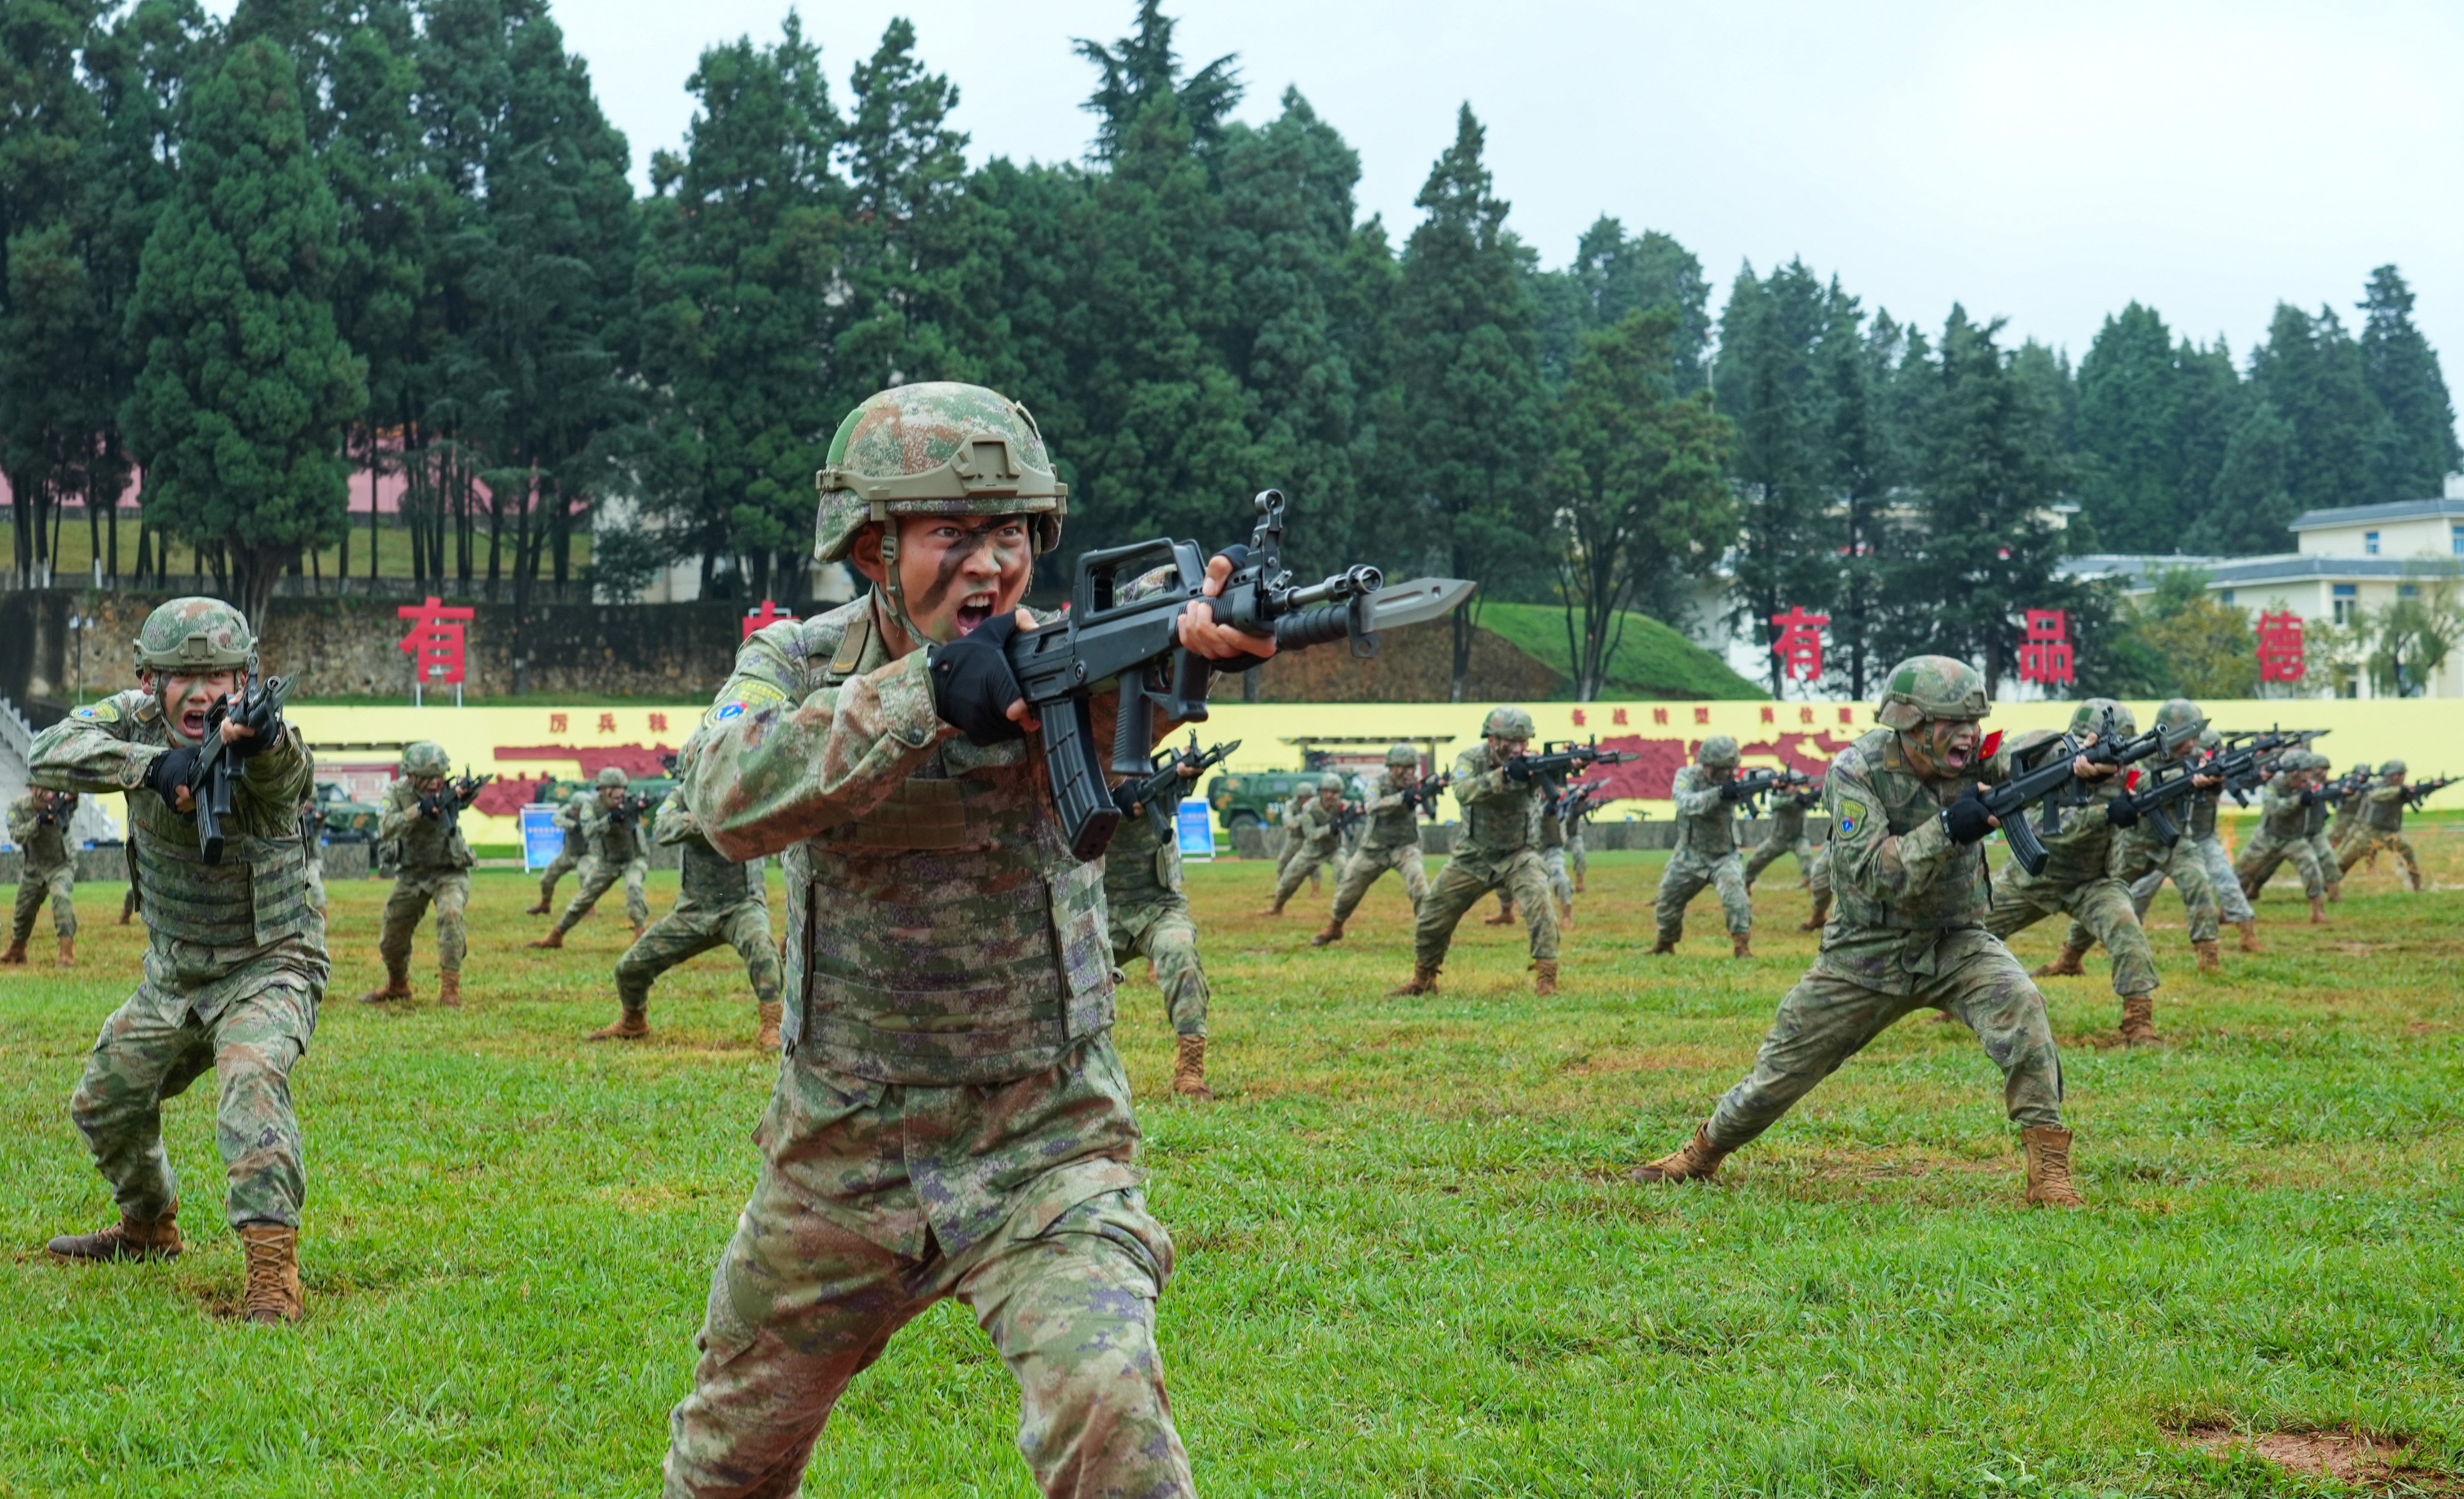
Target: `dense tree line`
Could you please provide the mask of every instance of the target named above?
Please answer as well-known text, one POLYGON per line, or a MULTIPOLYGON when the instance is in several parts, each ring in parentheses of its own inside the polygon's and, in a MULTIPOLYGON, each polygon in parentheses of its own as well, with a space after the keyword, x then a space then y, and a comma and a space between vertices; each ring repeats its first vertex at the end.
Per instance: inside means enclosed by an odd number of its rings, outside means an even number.
MULTIPOLYGON (((2457 460, 2451 400, 2394 267, 2373 274, 2360 331, 2285 307, 2244 368, 2135 304, 2110 319, 2078 367, 1955 307, 1938 329, 1902 323, 1798 262, 1739 273, 1715 317, 1704 267, 1674 238, 1600 217, 1555 270, 1513 231, 1469 106, 1433 162, 1408 227, 1358 214, 1356 154, 1295 90, 1259 125, 1231 118, 1244 87, 1234 57, 1188 67, 1155 0, 1117 42, 1084 41, 1092 143, 1083 163, 967 162, 954 87, 928 67, 903 19, 833 88, 833 72, 791 14, 777 39, 711 47, 687 83, 698 106, 682 148, 651 157, 648 197, 543 0, 246 0, 219 26, 191 0, 13 0, 0 14, 0 456, 15 496, 18 571, 39 569, 63 499, 104 526, 142 464, 144 523, 132 570, 159 573, 176 538, 258 607, 285 569, 350 536, 350 497, 400 474, 419 578, 490 596, 578 582, 572 541, 598 501, 625 500, 626 525, 595 524, 590 582, 623 592, 666 560, 699 557, 708 592, 794 598, 805 585, 813 474, 841 413, 885 384, 945 377, 992 383, 1032 408, 1072 482, 1074 543, 1164 532, 1222 542, 1246 529, 1249 492, 1273 485, 1293 496, 1291 549, 1304 569, 1361 560, 1480 578, 1485 596, 1561 603, 1583 693, 1595 691, 1630 609, 1679 621, 1708 596, 1767 640, 1770 615, 1799 606, 1831 615, 1830 686, 1867 694, 1878 664, 1913 649, 1952 649, 2008 674, 2021 607, 2073 607, 2090 637, 2113 621, 2113 601, 2057 575, 2067 551, 2275 550, 2299 509, 2431 494, 2457 460)), ((1457 622, 1458 671, 1467 666, 1477 604, 1457 622)))

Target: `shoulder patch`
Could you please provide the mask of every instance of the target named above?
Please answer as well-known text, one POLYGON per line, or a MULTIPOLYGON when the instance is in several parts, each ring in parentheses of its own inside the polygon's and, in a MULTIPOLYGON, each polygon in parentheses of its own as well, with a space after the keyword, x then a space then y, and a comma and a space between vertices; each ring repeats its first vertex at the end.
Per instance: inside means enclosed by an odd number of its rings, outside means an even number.
POLYGON ((106 724, 118 722, 121 717, 120 710, 108 699, 74 711, 73 716, 83 720, 106 724))
POLYGON ((1867 808, 1861 801, 1851 798, 1842 800, 1839 805, 1838 830, 1842 836, 1854 835, 1864 823, 1867 816, 1867 808))
POLYGON ((723 694, 723 699, 706 715, 705 723, 726 722, 765 706, 789 701, 789 694, 769 683, 754 677, 735 682, 723 694))

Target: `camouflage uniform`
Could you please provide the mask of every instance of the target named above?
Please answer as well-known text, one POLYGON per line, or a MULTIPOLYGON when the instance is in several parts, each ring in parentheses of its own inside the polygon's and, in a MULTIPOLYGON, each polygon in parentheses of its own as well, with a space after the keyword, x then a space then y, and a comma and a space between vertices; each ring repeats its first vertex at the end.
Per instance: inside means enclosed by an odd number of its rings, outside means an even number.
MULTIPOLYGON (((215 1133, 229 1179, 227 1220, 235 1227, 298 1224, 304 1184, 300 1134, 290 1100, 289 1074, 307 1047, 329 973, 322 919, 309 903, 297 811, 311 782, 310 761, 296 730, 236 766, 223 862, 204 864, 195 823, 144 786, 150 766, 177 741, 153 693, 133 689, 79 710, 37 737, 28 757, 37 783, 93 793, 124 792, 148 944, 139 988, 105 1023, 70 1106, 125 1221, 160 1221, 178 1205, 178 1182, 161 1142, 161 1107, 210 1069, 220 1076, 215 1133)), ((162 606, 206 620, 238 617, 214 600, 189 599, 162 606)))
MULTIPOLYGON (((2212 831, 2215 792, 2195 791, 2168 814, 2180 836, 2168 847, 2156 830, 2152 818, 2144 818, 2112 835, 2107 873, 2125 884, 2135 919, 2144 919, 2147 902, 2137 895, 2137 882, 2148 876, 2172 879, 2186 905, 2189 938, 2201 955, 2202 966, 2213 965, 2212 946, 2220 934, 2221 911, 2192 829, 2202 801, 2212 831)), ((2155 722, 2168 734, 2175 750, 2165 763, 2177 763, 2191 751, 2208 721, 2193 702, 2176 697, 2161 706, 2155 722)), ((2084 953, 2093 938, 2084 925, 2075 920, 2066 938, 2065 946, 2084 953)))
POLYGON ((2192 792, 2188 804, 2188 818, 2179 840, 2165 859, 2137 862, 2136 873, 2128 874, 2133 910, 2143 920, 2156 892, 2170 876, 2185 903, 2193 941, 2203 930, 2211 937, 2219 933, 2219 921, 2243 922, 2252 919, 2253 912, 2234 876, 2231 858, 2225 851, 2217 829, 2221 789, 2192 792), (2204 885, 2209 911, 2204 919, 2190 871, 2194 870, 2204 885))
POLYGON ((605 893, 623 880, 627 918, 636 929, 644 926, 649 915, 643 885, 647 874, 647 846, 640 819, 619 821, 595 793, 576 796, 583 804, 579 827, 587 849, 582 861, 578 893, 555 924, 554 932, 560 938, 588 915, 605 893))
POLYGON ((678 788, 657 813, 655 836, 660 843, 681 847, 681 890, 676 905, 637 938, 616 963, 614 978, 623 1011, 635 1018, 646 1014, 653 982, 661 974, 718 946, 733 946, 742 958, 757 1004, 776 1004, 781 998, 780 956, 770 926, 760 863, 738 863, 717 852, 700 833, 678 788))
POLYGON ((302 803, 300 831, 307 861, 307 879, 311 905, 321 914, 327 910, 329 902, 322 872, 322 834, 326 819, 321 804, 313 797, 302 803))
POLYGON ((1713 747, 1726 738, 1727 764, 1737 764, 1735 740, 1717 735, 1703 747, 1704 763, 1680 768, 1671 789, 1678 822, 1677 840, 1660 884, 1656 903, 1659 947, 1671 950, 1682 937, 1685 905, 1707 885, 1716 886, 1731 937, 1745 938, 1751 931, 1751 908, 1734 831, 1735 802, 1723 794, 1726 784, 1706 773, 1720 753, 1713 747))
POLYGON ((42 821, 43 810, 32 793, 11 805, 7 818, 11 838, 21 850, 21 871, 16 893, 11 937, 11 950, 21 953, 32 934, 42 904, 50 899, 55 936, 64 942, 74 938, 78 929, 73 900, 76 872, 74 851, 66 837, 74 805, 61 805, 49 823, 42 821))
MULTIPOLYGON (((2347 871, 2365 858, 2373 859, 2382 849, 2391 850, 2403 861, 2411 890, 2418 891, 2422 888, 2421 872, 2413 846, 2402 833, 2409 788, 2392 779, 2363 792, 2353 812, 2353 833, 2338 852, 2339 870, 2347 871)), ((2392 761, 2380 772, 2384 778, 2403 774, 2406 768, 2403 761, 2392 761)))
MULTIPOLYGON (((1307 812, 1314 805, 1316 794, 1314 786, 1306 785, 1297 789, 1283 809, 1280 820, 1286 835, 1278 857, 1278 883, 1297 859, 1307 839, 1305 824, 1307 812)), ((1307 877, 1311 881, 1313 894, 1321 888, 1318 872, 1312 870, 1307 877)))
MULTIPOLYGON (((2326 886, 2317 854, 2308 838, 2308 820, 2318 801, 2315 791, 2297 783, 2295 772, 2280 769, 2263 790, 2260 828, 2245 846, 2233 868, 2243 892, 2253 902, 2280 864, 2290 860, 2300 877, 2305 896, 2314 901, 2324 899, 2326 886)), ((2310 759, 2305 753, 2300 762, 2306 772, 2310 759)))
MULTIPOLYGON (((2049 915, 2066 915, 2074 918, 2066 937, 2064 967, 2073 967, 2091 942, 2102 944, 2111 959, 2111 988, 2125 1000, 2151 994, 2160 984, 2151 948, 2132 908, 2127 886, 2110 874, 2117 831, 2106 819, 2105 808, 2123 793, 2123 779, 2116 777, 2092 786, 2088 804, 2065 811, 2062 833, 2043 839, 2049 857, 2042 872, 2031 876, 2013 857, 1994 879, 1985 927, 2002 940, 2049 915)), ((2004 752, 2029 745, 2032 737, 2024 737, 2004 752)))
POLYGON ((1571 911, 1573 893, 1573 883, 1568 867, 1569 838, 1562 820, 1556 809, 1556 799, 1562 795, 1562 788, 1551 784, 1548 800, 1543 802, 1540 813, 1540 842, 1544 868, 1552 893, 1562 911, 1571 911))
MULTIPOLYGON (((459 975, 467 950, 466 911, 471 886, 469 871, 476 863, 455 819, 422 814, 418 790, 407 774, 389 786, 378 827, 378 840, 394 844, 398 851, 395 884, 383 911, 379 953, 389 977, 399 981, 407 975, 416 926, 434 903, 440 975, 452 978, 459 975)), ((438 763, 449 769, 441 748, 424 743, 411 749, 433 748, 438 763)))
POLYGON ((1503 890, 1522 909, 1533 962, 1554 965, 1559 954, 1559 923, 1551 903, 1548 872, 1539 849, 1540 805, 1549 793, 1541 778, 1513 779, 1485 738, 1456 760, 1451 788, 1463 815, 1454 853, 1439 873, 1419 906, 1415 928, 1416 969, 1434 976, 1441 967, 1455 930, 1463 915, 1490 890, 1503 890))
MULTIPOLYGON (((905 615, 902 596, 886 588, 812 619, 770 626, 750 638, 689 752, 685 800, 715 845, 733 857, 782 851, 787 895, 785 1058, 756 1139, 765 1160, 713 1282, 693 1392, 675 1409, 666 1471, 669 1495, 783 1496, 795 1492, 814 1442, 841 1394, 902 1326, 937 1300, 956 1295, 973 1309, 1022 1388, 1021 1449, 1046 1493, 1168 1498, 1193 1493, 1187 1459, 1171 1418, 1155 1334, 1155 1305, 1174 1264, 1171 1240, 1144 1205, 1129 1085, 1111 1039, 1115 1003, 1100 868, 1070 857, 1031 739, 976 746, 937 717, 928 650, 890 657, 877 621, 905 615)), ((922 384, 871 398, 838 431, 825 474, 819 556, 841 559, 867 509, 844 498, 875 473, 953 472, 972 452, 975 485, 964 499, 869 500, 887 513, 1031 514, 1043 550, 1058 541, 1059 487, 1024 412, 966 386, 922 384)), ((1109 741, 1110 713, 1097 708, 1097 741, 1109 741)))
POLYGON ((560 851, 541 873, 538 907, 533 908, 535 914, 542 914, 552 906, 555 889, 562 878, 582 863, 585 841, 581 832, 583 805, 589 797, 589 792, 577 793, 559 805, 553 815, 552 823, 561 833, 560 851))
POLYGON ((1329 791, 1322 785, 1318 795, 1305 806, 1297 805, 1287 818, 1288 859, 1283 864, 1272 906, 1279 913, 1306 879, 1314 878, 1325 866, 1337 858, 1341 837, 1339 808, 1342 798, 1340 790, 1329 791))
POLYGON ((1427 897, 1429 887, 1424 871, 1417 810, 1403 796, 1408 785, 1390 769, 1382 774, 1365 809, 1367 825, 1360 842, 1342 867, 1332 905, 1332 919, 1339 924, 1349 919, 1374 884, 1388 871, 1400 871, 1408 897, 1417 915, 1427 897))
POLYGON ((1793 853, 1805 877, 1810 881, 1815 854, 1805 830, 1810 804, 1792 794, 1781 794, 1771 805, 1771 826, 1765 838, 1747 858, 1744 867, 1744 879, 1748 891, 1764 871, 1785 854, 1793 853))
MULTIPOLYGON (((2323 788, 2305 808, 2302 832, 2324 887, 2325 897, 2332 901, 2341 899, 2342 869, 2328 827, 2333 805, 2323 788)), ((2332 767, 2322 756, 2317 759, 2317 766, 2323 774, 2332 767)))
POLYGON ((1124 818, 1104 856, 1104 883, 1112 962, 1124 966, 1134 957, 1152 961, 1176 1035, 1204 1038, 1210 990, 1197 947, 1197 934, 1183 890, 1177 838, 1163 807, 1154 807, 1124 818))

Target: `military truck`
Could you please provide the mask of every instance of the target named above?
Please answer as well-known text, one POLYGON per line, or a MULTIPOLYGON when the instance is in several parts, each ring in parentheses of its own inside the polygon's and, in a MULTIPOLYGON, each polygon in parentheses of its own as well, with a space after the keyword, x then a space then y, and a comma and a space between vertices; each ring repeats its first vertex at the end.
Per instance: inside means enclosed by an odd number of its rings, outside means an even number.
POLYGON ((374 843, 383 807, 351 801, 344 787, 335 783, 319 783, 314 789, 323 817, 322 843, 329 844, 374 843))
MULTIPOLYGON (((1259 827, 1281 826, 1284 808, 1300 785, 1317 786, 1323 770, 1291 770, 1219 774, 1207 783, 1206 800, 1226 834, 1244 827, 1259 827)), ((1344 777, 1347 800, 1356 803, 1367 801, 1368 785, 1356 773, 1339 771, 1344 777)))

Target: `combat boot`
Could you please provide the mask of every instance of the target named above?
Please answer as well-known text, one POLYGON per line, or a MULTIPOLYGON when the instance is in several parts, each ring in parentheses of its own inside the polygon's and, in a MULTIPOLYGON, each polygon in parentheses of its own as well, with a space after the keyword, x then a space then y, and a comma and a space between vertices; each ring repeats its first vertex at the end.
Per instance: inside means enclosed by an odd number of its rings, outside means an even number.
POLYGON ((1562 928, 1571 929, 1573 922, 1574 913, 1572 901, 1558 902, 1559 924, 1562 928))
POLYGON ((2073 1181, 2070 1154, 2074 1132, 2058 1126, 2036 1126, 2024 1129, 2021 1135, 2026 1164, 2027 1186, 2024 1201, 2028 1206, 2080 1207, 2085 1205, 2073 1181))
POLYGON ((1732 956, 1740 959, 1750 959, 1754 956, 1750 948, 1749 934, 1732 934, 1732 956))
POLYGON ((2329 883, 2326 887, 2325 900, 2332 903, 2341 903, 2342 893, 2341 880, 2329 883))
POLYGON ((2197 968, 2201 971, 2215 971, 2220 969, 2219 944, 2214 938, 2192 942, 2197 954, 2197 968))
POLYGON ((296 1322, 302 1316, 303 1292, 297 1261, 297 1229, 275 1224, 253 1223, 238 1227, 246 1263, 246 1286, 240 1316, 251 1323, 271 1324, 296 1322))
POLYGON ((64 935, 57 937, 57 948, 56 966, 66 969, 76 967, 75 939, 73 936, 64 935))
POLYGON ((631 927, 633 939, 638 942, 647 931, 647 923, 638 921, 633 923, 631 927))
POLYGON ((1433 992, 1438 988, 1439 968, 1417 964, 1412 979, 1404 984, 1387 991, 1387 997, 1402 997, 1421 995, 1433 992))
POLYGON ((1535 996, 1542 998, 1553 997, 1557 992, 1558 962, 1554 959, 1535 959, 1532 965, 1535 973, 1535 996))
POLYGON ((1268 908, 1254 914, 1257 917, 1265 918, 1278 918, 1283 915, 1286 902, 1282 900, 1277 900, 1268 908))
POLYGON ((28 961, 26 939, 21 937, 12 940, 5 954, 0 954, 0 964, 14 965, 25 965, 28 961))
POLYGON ((2081 962, 2087 949, 2072 947, 2066 944, 2056 960, 2033 970, 2030 977, 2082 976, 2081 962))
POLYGON ((2264 952, 2257 939, 2255 917, 2251 917, 2235 923, 2240 934, 2239 950, 2247 954, 2259 954, 2264 952))
POLYGON ((551 908, 548 900, 542 899, 532 907, 526 908, 523 914, 527 915, 541 915, 550 914, 551 908))
POLYGON ((614 1040, 632 1040, 646 1037, 650 1033, 645 1014, 625 1008, 621 1013, 618 1022, 588 1034, 584 1039, 591 1042, 614 1040))
POLYGON ((358 996, 361 1003, 379 1003, 396 1000, 408 1000, 414 997, 407 980, 407 970, 388 967, 385 984, 358 996))
POLYGON ((1344 929, 1345 923, 1341 917, 1331 918, 1325 929, 1311 937, 1312 946, 1322 947, 1340 941, 1345 934, 1344 929))
POLYGON ((461 1007, 461 999, 459 972, 443 972, 440 977, 439 1004, 448 1007, 461 1007))
POLYGON ((48 1252, 62 1259, 110 1261, 136 1259, 176 1259, 182 1251, 182 1243, 176 1223, 177 1203, 157 1220, 142 1221, 122 1216, 120 1222, 89 1234, 55 1237, 47 1244, 48 1252))
POLYGON ((2155 1045, 2159 1039, 2153 1025, 2153 1004, 2152 994, 2143 994, 2123 996, 2121 1036, 2126 1046, 2155 1045))
POLYGON ((1505 907, 1489 917, 1484 919, 1484 925, 1494 926, 1512 925, 1517 918, 1511 907, 1505 907))
POLYGON ((133 923, 135 914, 134 909, 124 904, 118 924, 121 926, 127 926, 133 923))
POLYGON ((2309 901, 2311 924, 2318 925, 2328 924, 2323 899, 2314 895, 2309 901))
POLYGON ((757 1048, 774 1052, 780 1050, 782 1045, 781 1029, 782 1011, 781 1002, 761 1003, 758 1008, 757 1048))
POLYGON ((1812 909, 1806 921, 1796 929, 1801 932, 1819 932, 1827 925, 1827 915, 1833 898, 1828 892, 1816 893, 1814 897, 1812 909))
POLYGON ((1204 1074, 1205 1037, 1182 1035, 1177 1037, 1172 1088, 1175 1094, 1198 1101, 1211 1101, 1216 1097, 1206 1084, 1204 1074))
POLYGON ((1678 938, 1665 937, 1661 937, 1649 952, 1649 956, 1658 956, 1674 955, 1677 951, 1678 938))
POLYGON ((564 946, 564 932, 561 927, 552 928, 545 937, 533 940, 527 944, 528 948, 552 950, 561 949, 564 946))
POLYGON ((1629 1179, 1640 1183, 1662 1183, 1711 1179, 1728 1152, 1713 1143, 1705 1129, 1699 1127, 1688 1143, 1676 1152, 1633 1169, 1626 1174, 1629 1179))

